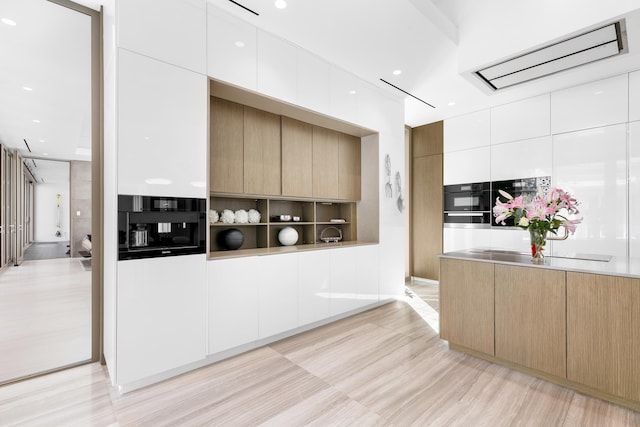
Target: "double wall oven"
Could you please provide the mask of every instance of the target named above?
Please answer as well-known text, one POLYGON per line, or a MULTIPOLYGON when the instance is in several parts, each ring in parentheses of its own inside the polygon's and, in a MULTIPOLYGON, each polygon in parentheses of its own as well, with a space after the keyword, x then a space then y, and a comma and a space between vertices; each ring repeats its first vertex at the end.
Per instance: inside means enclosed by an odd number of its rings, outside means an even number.
POLYGON ((497 198, 506 201, 500 194, 499 190, 505 191, 514 197, 522 196, 526 199, 533 198, 539 189, 546 193, 550 190, 551 179, 548 175, 543 177, 522 178, 500 181, 484 182, 450 185, 444 186, 444 198, 443 203, 444 209, 443 218, 444 226, 450 228, 460 227, 465 228, 474 228, 505 227, 514 226, 513 218, 508 218, 504 224, 496 224, 493 220, 492 210, 497 198))

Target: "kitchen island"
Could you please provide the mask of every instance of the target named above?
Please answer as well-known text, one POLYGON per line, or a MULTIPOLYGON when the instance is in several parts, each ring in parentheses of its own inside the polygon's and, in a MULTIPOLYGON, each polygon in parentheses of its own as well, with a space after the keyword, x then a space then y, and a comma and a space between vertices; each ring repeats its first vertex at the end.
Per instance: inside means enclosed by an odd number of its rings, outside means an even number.
POLYGON ((440 254, 440 336, 449 342, 450 348, 517 369, 527 373, 636 410, 640 409, 640 259, 579 255, 572 257, 547 257, 543 264, 534 264, 528 255, 512 252, 487 249, 473 249, 440 254))

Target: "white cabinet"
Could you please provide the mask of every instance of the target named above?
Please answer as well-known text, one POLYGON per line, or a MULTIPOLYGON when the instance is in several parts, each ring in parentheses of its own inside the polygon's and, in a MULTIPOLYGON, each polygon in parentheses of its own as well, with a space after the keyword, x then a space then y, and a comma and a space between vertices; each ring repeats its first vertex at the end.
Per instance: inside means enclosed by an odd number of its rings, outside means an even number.
POLYGON ((164 63, 123 49, 119 49, 118 122, 118 194, 138 194, 163 196, 206 197, 207 159, 208 148, 207 137, 207 80, 206 76, 164 63))
POLYGON ((262 281, 260 269, 261 262, 260 257, 245 257, 211 261, 207 262, 208 278, 208 353, 212 354, 250 343, 255 342, 258 338, 258 286, 262 281))
POLYGON ((358 306, 364 306, 378 302, 379 298, 379 279, 380 275, 379 266, 379 245, 365 245, 357 248, 356 269, 358 273, 357 292, 359 302, 358 306))
POLYGON ((256 91, 257 87, 257 31, 255 27, 227 13, 212 5, 208 5, 207 22, 207 73, 211 77, 256 91))
POLYGON ((352 123, 356 123, 358 119, 358 94, 361 84, 360 80, 353 75, 335 66, 331 66, 330 73, 330 108, 329 115, 352 123))
POLYGON ((629 223, 630 257, 640 257, 640 223, 635 219, 640 211, 640 121, 629 123, 629 211, 631 217, 629 223))
POLYGON ((542 176, 550 176, 552 171, 552 161, 550 153, 552 152, 552 136, 546 136, 544 137, 536 138, 514 142, 505 143, 491 146, 491 180, 495 181, 542 176))
POLYGON ((458 184, 489 181, 491 176, 491 151, 489 146, 484 147, 451 152, 445 152, 443 156, 443 185, 458 184))
POLYGON ((303 107, 325 114, 329 112, 330 100, 330 66, 327 62, 316 56, 302 49, 297 49, 297 104, 303 107))
POLYGON ((257 279, 258 283, 259 338, 264 338, 296 328, 298 324, 298 254, 279 254, 277 255, 260 257, 260 267, 257 279))
POLYGON ((331 254, 330 250, 300 252, 298 259, 299 263, 298 272, 298 319, 301 326, 325 319, 330 317, 330 282, 331 276, 330 272, 331 254))
POLYGON ((578 225, 576 233, 568 239, 554 244, 554 254, 577 253, 587 253, 620 256, 627 256, 627 181, 626 124, 611 126, 557 135, 553 136, 553 170, 552 179, 553 185, 573 194, 580 203, 580 215, 584 218, 582 224, 578 225))
POLYGON ((555 134, 621 123, 628 121, 628 75, 623 75, 578 86, 551 93, 551 133, 555 134))
POLYGON ((117 362, 116 382, 121 386, 203 359, 206 351, 206 255, 196 255, 121 261, 117 264, 117 320, 116 343, 117 362))
POLYGON ((490 145, 491 141, 490 134, 491 119, 490 121, 490 109, 480 111, 444 120, 444 153, 448 152, 486 146, 490 145))
POLYGON ((443 230, 443 252, 448 252, 467 249, 478 248, 487 248, 491 246, 491 229, 455 228, 449 228, 445 227, 443 230))
POLYGON ((287 102, 295 103, 296 99, 296 86, 297 72, 296 68, 297 54, 297 47, 284 40, 263 31, 258 30, 257 79, 257 90, 262 93, 287 102))
POLYGON ((331 279, 331 300, 330 307, 331 315, 337 315, 360 307, 358 283, 360 273, 357 269, 357 248, 343 248, 331 250, 331 265, 330 269, 331 279))
POLYGON ((532 138, 550 135, 550 94, 543 95, 495 107, 491 109, 491 143, 495 144, 532 138))
POLYGON ((166 62, 203 74, 206 72, 206 0, 127 0, 117 2, 116 10, 118 46, 166 62))
POLYGON ((629 121, 640 121, 640 70, 629 74, 629 121))

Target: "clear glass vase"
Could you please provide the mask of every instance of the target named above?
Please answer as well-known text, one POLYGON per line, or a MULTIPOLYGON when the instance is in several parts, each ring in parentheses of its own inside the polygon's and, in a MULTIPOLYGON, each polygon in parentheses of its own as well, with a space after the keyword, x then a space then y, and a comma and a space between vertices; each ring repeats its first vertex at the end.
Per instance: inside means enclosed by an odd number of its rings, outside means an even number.
POLYGON ((544 263, 544 253, 543 253, 546 243, 548 230, 541 230, 533 228, 529 228, 531 244, 531 251, 532 261, 538 263, 544 263))

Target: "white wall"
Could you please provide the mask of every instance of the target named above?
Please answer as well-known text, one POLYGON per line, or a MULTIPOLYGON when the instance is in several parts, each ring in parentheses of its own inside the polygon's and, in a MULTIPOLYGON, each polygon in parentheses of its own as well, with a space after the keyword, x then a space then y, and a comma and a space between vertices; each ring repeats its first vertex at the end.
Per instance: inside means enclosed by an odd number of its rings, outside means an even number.
POLYGON ((70 226, 69 205, 70 201, 69 188, 69 183, 64 184, 56 183, 49 184, 43 183, 35 184, 34 195, 34 226, 35 242, 48 242, 65 241, 69 240, 70 232, 70 226), (58 212, 57 214, 57 194, 61 194, 60 213, 61 236, 56 238, 58 212))

